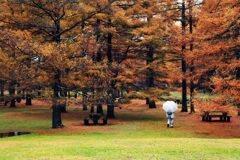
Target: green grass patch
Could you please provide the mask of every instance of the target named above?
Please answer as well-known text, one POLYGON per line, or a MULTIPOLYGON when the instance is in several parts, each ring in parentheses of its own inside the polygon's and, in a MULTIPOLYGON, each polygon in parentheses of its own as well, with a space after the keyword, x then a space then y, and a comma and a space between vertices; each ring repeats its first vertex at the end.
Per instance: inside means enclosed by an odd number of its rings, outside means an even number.
MULTIPOLYGON (((0 160, 80 160, 84 159, 99 160, 155 160, 197 160, 238 160, 240 156, 240 139, 216 139, 196 136, 189 133, 184 133, 174 129, 166 129, 165 123, 164 113, 144 112, 140 112, 136 114, 125 112, 119 112, 117 115, 118 119, 122 119, 124 123, 120 123, 115 125, 103 126, 106 129, 87 131, 89 132, 63 132, 60 128, 56 133, 42 134, 33 133, 33 134, 0 139, 0 160)), ((50 114, 50 109, 29 109, 23 108, 14 110, 10 109, 6 109, 0 110, 0 131, 5 132, 10 130, 15 131, 24 131, 29 130, 33 131, 41 129, 50 130, 51 122, 51 118, 42 118, 38 116, 29 116, 23 117, 14 116, 14 113, 28 115, 50 114)), ((71 118, 62 120, 72 122, 81 121, 81 119, 71 118)), ((70 112, 80 112, 80 110, 70 110, 70 112)))
POLYGON ((140 137, 138 135, 135 137, 129 137, 109 136, 109 134, 105 134, 89 133, 90 134, 62 135, 30 135, 5 139, 0 141, 1 144, 0 149, 0 160, 27 160, 40 159, 38 160, 47 159, 61 159, 65 160, 70 159, 74 160, 77 159, 98 159, 102 160, 109 159, 140 159, 144 160, 149 159, 184 159, 188 160, 203 159, 216 160, 229 159, 239 159, 240 153, 240 139, 211 139, 189 138, 174 138, 140 137))
MULTIPOLYGON (((198 94, 194 95, 195 98, 201 100, 205 100, 205 101, 213 99, 219 96, 219 95, 207 93, 196 93, 198 94)), ((173 91, 172 91, 168 97, 171 99, 176 99, 174 100, 179 99, 181 100, 182 94, 181 92, 173 91)), ((190 95, 188 93, 187 98, 188 99, 190 99, 190 95)), ((165 98, 167 98, 166 96, 165 98)))

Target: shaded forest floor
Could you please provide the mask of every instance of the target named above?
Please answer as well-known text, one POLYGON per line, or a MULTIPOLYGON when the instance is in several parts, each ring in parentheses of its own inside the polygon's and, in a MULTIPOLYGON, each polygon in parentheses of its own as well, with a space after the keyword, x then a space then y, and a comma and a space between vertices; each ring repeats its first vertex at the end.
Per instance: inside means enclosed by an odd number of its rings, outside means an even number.
POLYGON ((15 131, 31 131, 33 134, 0 139, 0 160, 7 160, 86 160, 133 160, 137 159, 142 160, 183 160, 194 160, 198 159, 205 160, 239 160, 240 154, 240 117, 234 116, 231 123, 202 123, 198 113, 191 115, 187 113, 176 113, 176 119, 175 128, 167 129, 165 115, 161 108, 161 103, 157 104, 158 109, 148 109, 143 100, 133 100, 128 104, 121 105, 121 109, 116 107, 116 119, 110 120, 110 124, 106 126, 83 126, 82 121, 83 117, 87 116, 89 111, 82 111, 81 107, 71 105, 67 113, 63 113, 63 122, 65 126, 63 129, 51 129, 51 114, 50 105, 35 100, 32 107, 25 107, 23 103, 17 108, 0 107, 0 132, 15 131))

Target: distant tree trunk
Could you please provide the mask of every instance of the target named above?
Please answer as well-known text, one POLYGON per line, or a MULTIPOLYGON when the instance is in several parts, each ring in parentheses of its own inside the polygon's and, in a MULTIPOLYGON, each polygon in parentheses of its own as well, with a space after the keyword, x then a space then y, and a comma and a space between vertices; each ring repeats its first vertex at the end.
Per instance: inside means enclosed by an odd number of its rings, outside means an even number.
POLYGON ((146 99, 146 104, 149 104, 150 98, 148 96, 146 99))
MULTIPOLYGON (((182 82, 182 112, 188 112, 187 103, 187 87, 186 74, 187 66, 185 58, 185 54, 186 46, 185 42, 183 42, 182 47, 182 75, 183 73, 182 82)), ((186 11, 185 4, 185 0, 183 0, 182 3, 182 20, 181 18, 182 26, 182 35, 184 39, 186 27, 186 17, 185 13, 186 11)))
POLYGON ((10 103, 10 107, 16 107, 15 91, 15 82, 11 81, 9 84, 9 90, 10 100, 11 98, 10 103))
POLYGON ((67 96, 70 100, 71 96, 71 92, 69 91, 67 91, 67 96))
POLYGON ((0 80, 0 96, 3 97, 4 95, 4 81, 0 80))
POLYGON ((86 101, 87 103, 87 92, 86 88, 83 88, 82 95, 82 103, 83 111, 87 110, 88 109, 87 106, 86 101))
POLYGON ((156 104, 154 100, 150 100, 149 103, 149 108, 151 109, 156 108, 156 104))
POLYGON ((103 115, 104 114, 103 111, 102 103, 98 103, 97 106, 97 113, 103 115))
POLYGON ((100 40, 101 34, 99 33, 101 33, 100 29, 100 25, 101 23, 100 19, 97 19, 96 24, 95 30, 96 38, 96 42, 98 46, 97 51, 97 62, 100 62, 102 60, 102 56, 100 40))
POLYGON ((75 92, 74 97, 74 98, 78 98, 78 96, 77 92, 75 92))
POLYGON ((106 101, 107 107, 107 117, 110 118, 115 118, 114 111, 114 100, 112 96, 114 95, 112 95, 112 91, 113 90, 109 91, 106 101))
POLYGON ((112 104, 108 104, 107 107, 107 117, 110 118, 115 118, 114 111, 114 105, 112 104))
POLYGON ((38 86, 37 89, 37 96, 40 97, 41 95, 41 86, 38 86))
POLYGON ((4 100, 4 81, 0 80, 0 101, 3 102, 4 100))
MULTIPOLYGON (((192 59, 191 61, 190 68, 190 113, 194 113, 195 112, 194 103, 193 98, 194 100, 194 91, 195 87, 193 78, 194 72, 194 65, 193 67, 194 63, 192 59)), ((191 35, 190 50, 192 53, 193 49, 193 39, 192 35, 193 31, 193 27, 192 12, 192 0, 190 0, 189 3, 189 31, 191 35)))
MULTIPOLYGON (((108 32, 107 37, 107 54, 108 62, 111 63, 112 63, 113 59, 112 58, 112 40, 113 36, 111 32, 108 32)), ((111 19, 109 19, 108 22, 109 27, 111 27, 111 19)))
POLYGON ((32 96, 31 95, 27 93, 26 96, 26 106, 31 106, 32 104, 32 96))

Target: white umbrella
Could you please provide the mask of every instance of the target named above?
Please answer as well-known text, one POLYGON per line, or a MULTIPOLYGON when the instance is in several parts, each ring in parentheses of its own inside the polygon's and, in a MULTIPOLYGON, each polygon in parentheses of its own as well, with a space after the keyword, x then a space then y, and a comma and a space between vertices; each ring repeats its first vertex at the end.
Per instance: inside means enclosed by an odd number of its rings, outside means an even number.
POLYGON ((162 107, 165 112, 175 112, 178 108, 177 102, 176 104, 174 101, 168 101, 164 103, 163 102, 163 107, 162 107))

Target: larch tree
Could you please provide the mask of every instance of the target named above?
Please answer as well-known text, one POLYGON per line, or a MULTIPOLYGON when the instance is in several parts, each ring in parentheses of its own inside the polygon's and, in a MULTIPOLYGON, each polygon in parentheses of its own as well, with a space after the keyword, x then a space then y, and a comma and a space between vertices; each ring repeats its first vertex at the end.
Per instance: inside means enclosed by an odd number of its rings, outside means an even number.
POLYGON ((29 32, 23 31, 16 31, 8 29, 5 29, 1 31, 0 45, 1 55, 1 63, 0 61, 1 67, 1 79, 4 83, 8 85, 9 96, 4 98, 6 103, 10 102, 10 107, 16 107, 16 100, 20 101, 21 97, 23 96, 21 92, 34 88, 34 84, 30 82, 35 78, 34 75, 36 73, 34 69, 32 61, 35 54, 34 53, 32 49, 32 40, 29 32), (17 96, 16 94, 17 91, 17 96))
POLYGON ((198 17, 195 31, 193 31, 194 41, 194 50, 187 55, 188 59, 194 61, 193 67, 195 68, 195 73, 193 77, 196 84, 200 85, 204 85, 210 91, 222 95, 221 99, 217 99, 216 106, 222 106, 231 104, 235 105, 239 105, 239 63, 239 26, 240 18, 239 13, 240 9, 238 0, 234 0, 220 1, 216 0, 211 2, 205 1, 202 6, 201 10, 198 14, 198 17))
POLYGON ((48 77, 52 77, 51 82, 50 80, 53 90, 53 122, 52 127, 57 128, 62 127, 60 106, 63 106, 57 100, 64 96, 64 87, 62 83, 61 78, 66 75, 69 69, 68 66, 62 67, 62 62, 71 64, 70 60, 75 58, 76 55, 69 56, 68 54, 76 54, 76 52, 71 52, 67 54, 65 51, 69 49, 65 48, 67 41, 74 40, 81 37, 78 31, 82 29, 82 24, 97 14, 107 9, 114 1, 99 1, 93 2, 87 1, 72 1, 68 0, 54 1, 43 0, 45 1, 33 0, 19 0, 15 1, 4 1, 5 6, 6 6, 4 14, 1 16, 1 20, 5 25, 5 27, 11 27, 15 29, 28 30, 36 39, 40 46, 43 44, 42 49, 46 49, 42 55, 38 57, 43 61, 41 63, 45 65, 44 67, 47 73, 51 73, 48 77), (48 61, 45 59, 52 60, 54 61, 48 61))

